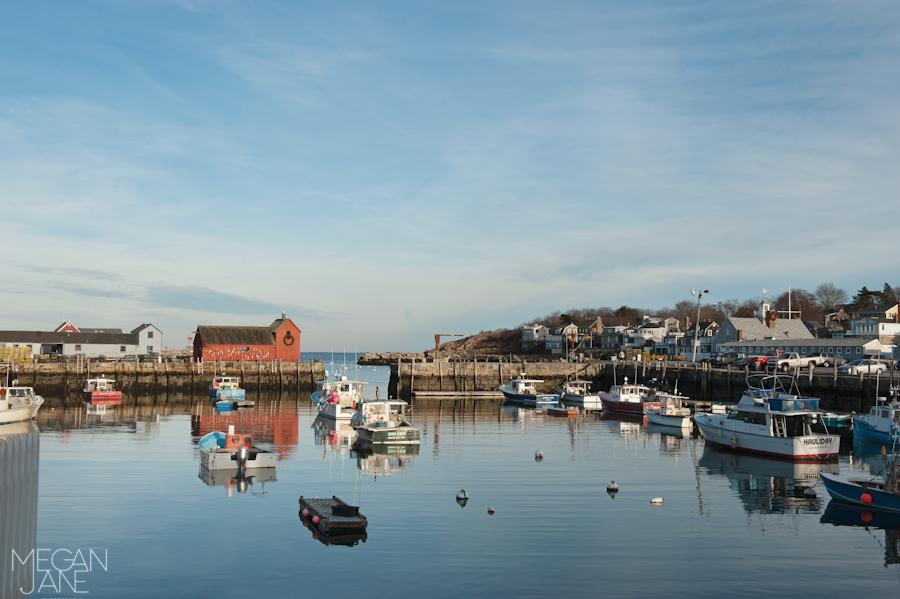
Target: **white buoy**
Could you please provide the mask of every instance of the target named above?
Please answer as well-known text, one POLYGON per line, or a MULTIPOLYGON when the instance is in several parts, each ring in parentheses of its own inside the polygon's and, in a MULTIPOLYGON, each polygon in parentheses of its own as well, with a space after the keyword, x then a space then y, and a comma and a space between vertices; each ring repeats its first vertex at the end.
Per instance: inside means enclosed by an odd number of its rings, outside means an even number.
POLYGON ((469 497, 468 493, 467 493, 464 489, 457 493, 456 498, 462 500, 467 500, 469 497))
POLYGON ((804 496, 811 499, 816 498, 817 496, 816 490, 812 488, 808 488, 804 490, 804 496))
POLYGON ((607 491, 613 493, 618 492, 619 488, 617 484, 613 481, 611 481, 607 487, 607 491))
POLYGON ((488 509, 488 513, 491 515, 493 515, 495 511, 493 506, 491 506, 489 505, 488 509))
POLYGON ((651 499, 651 504, 656 505, 663 505, 663 499, 662 497, 659 497, 651 499))
POLYGON ((541 461, 543 458, 544 457, 542 452, 541 450, 537 450, 535 453, 535 457, 536 461, 541 461))

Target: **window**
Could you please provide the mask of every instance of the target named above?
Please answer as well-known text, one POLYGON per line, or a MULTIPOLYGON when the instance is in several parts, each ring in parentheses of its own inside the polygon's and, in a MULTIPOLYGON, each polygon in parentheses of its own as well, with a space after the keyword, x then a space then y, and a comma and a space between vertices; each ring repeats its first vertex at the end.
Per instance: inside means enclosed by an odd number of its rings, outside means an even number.
POLYGON ((828 354, 832 354, 835 353, 834 348, 835 347, 829 347, 827 351, 828 351, 828 354))
POLYGON ((126 350, 126 346, 120 346, 120 352, 123 352, 123 354, 126 350))
POLYGON ((862 347, 857 347, 856 349, 856 353, 859 354, 863 353, 862 352, 862 347))
POLYGON ((152 345, 148 345, 146 349, 148 350, 146 351, 152 352, 154 348, 153 347, 152 345))
POLYGON ((75 347, 75 351, 81 351, 81 346, 80 344, 76 344, 75 347))
POLYGON ((805 355, 806 354, 807 354, 808 347, 802 347, 801 349, 801 353, 805 355))
POLYGON ((241 351, 244 352, 249 352, 249 347, 241 347, 241 351))
POLYGON ((151 331, 149 331, 147 335, 148 339, 152 339, 154 336, 153 332, 151 331))

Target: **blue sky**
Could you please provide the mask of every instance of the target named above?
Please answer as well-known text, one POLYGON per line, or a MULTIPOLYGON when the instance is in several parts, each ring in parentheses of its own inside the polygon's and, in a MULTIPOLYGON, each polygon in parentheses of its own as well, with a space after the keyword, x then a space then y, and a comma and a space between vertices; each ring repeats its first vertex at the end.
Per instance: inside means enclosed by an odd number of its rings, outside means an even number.
POLYGON ((690 297, 690 287, 710 288, 710 302, 832 282, 850 291, 896 281, 900 136, 900 6, 895 2, 431 2, 328 2, 133 1, 7 2, 0 5, 0 197, 5 283, 0 289, 0 329, 49 330, 67 318, 81 326, 131 328, 148 321, 162 329, 167 347, 182 347, 196 325, 266 325, 284 310, 303 330, 303 349, 422 350, 440 333, 465 333, 512 326, 559 309, 628 305, 655 309, 690 297))

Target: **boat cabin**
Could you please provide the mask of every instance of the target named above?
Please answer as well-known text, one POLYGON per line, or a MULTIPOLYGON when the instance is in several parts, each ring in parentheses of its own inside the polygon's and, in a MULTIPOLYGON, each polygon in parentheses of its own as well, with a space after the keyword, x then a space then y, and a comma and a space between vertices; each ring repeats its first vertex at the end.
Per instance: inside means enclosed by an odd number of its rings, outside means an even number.
POLYGON ((610 388, 609 395, 618 395, 621 397, 648 397, 653 394, 653 390, 646 386, 634 384, 625 384, 621 385, 615 385, 610 388))
POLYGON ((658 401, 660 405, 660 416, 666 416, 681 417, 686 415, 690 416, 690 409, 684 406, 684 396, 662 393, 658 393, 654 396, 654 400, 658 401))
POLYGON ((2 387, 0 390, 0 410, 4 410, 32 404, 36 401, 37 397, 32 387, 2 387))
POLYGON ((536 386, 537 383, 543 383, 543 380, 533 379, 518 378, 510 381, 510 387, 513 393, 525 395, 537 395, 538 393, 536 386))
POLYGON ((235 390, 240 389, 240 377, 215 376, 210 387, 215 390, 235 390))
POLYGON ((574 380, 576 381, 568 381, 563 384, 564 393, 570 395, 578 395, 585 396, 589 394, 590 381, 574 380))
POLYGON ((87 392, 108 392, 115 391, 115 381, 111 379, 99 378, 87 379, 84 391, 87 392))
POLYGON ((405 415, 405 410, 408 405, 406 402, 398 400, 385 401, 363 402, 358 404, 358 411, 364 425, 369 426, 378 426, 395 427, 401 422, 406 420, 405 415))

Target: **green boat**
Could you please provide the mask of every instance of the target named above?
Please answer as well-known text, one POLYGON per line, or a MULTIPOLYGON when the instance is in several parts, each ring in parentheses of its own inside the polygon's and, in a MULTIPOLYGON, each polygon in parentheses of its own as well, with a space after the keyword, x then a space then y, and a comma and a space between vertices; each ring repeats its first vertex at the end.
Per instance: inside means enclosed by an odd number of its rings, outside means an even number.
POLYGON ((365 401, 357 404, 357 410, 354 414, 351 423, 357 431, 358 436, 361 441, 372 444, 420 444, 420 431, 408 421, 406 411, 409 406, 406 402, 399 400, 388 400, 386 401, 365 401))

